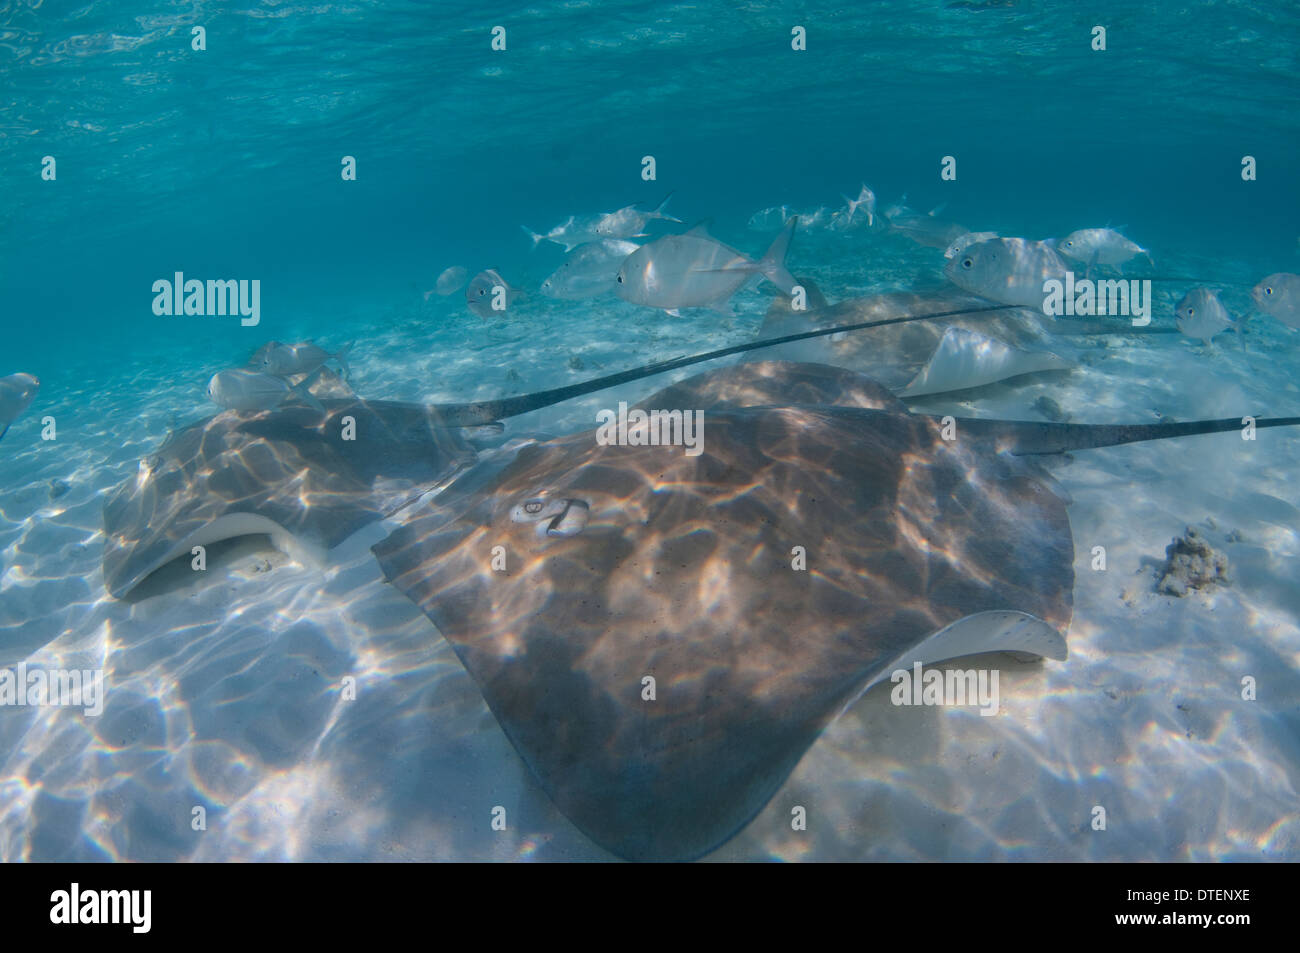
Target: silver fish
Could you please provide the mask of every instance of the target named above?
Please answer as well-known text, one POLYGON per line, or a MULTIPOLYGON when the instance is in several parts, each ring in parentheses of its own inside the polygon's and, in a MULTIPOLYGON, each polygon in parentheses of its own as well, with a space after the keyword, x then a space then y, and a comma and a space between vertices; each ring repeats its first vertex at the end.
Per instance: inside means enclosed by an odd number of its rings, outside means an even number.
POLYGON ((747 225, 749 229, 757 231, 768 231, 782 227, 791 216, 787 205, 776 207, 768 207, 755 212, 748 221, 747 225))
POLYGON ((1184 334, 1193 338, 1198 338, 1207 343, 1218 333, 1234 325, 1234 320, 1218 299, 1216 291, 1203 287, 1197 287, 1188 292, 1179 303, 1175 312, 1178 329, 1184 334))
POLYGON ((255 352, 249 364, 253 370, 276 376, 283 377, 312 373, 328 361, 335 360, 343 371, 345 377, 350 377, 350 369, 345 358, 354 345, 350 342, 332 354, 311 341, 296 344, 285 344, 273 340, 255 352))
POLYGON ((792 213, 797 227, 808 230, 829 227, 834 219, 834 213, 823 205, 809 212, 797 213, 792 213))
POLYGON ((566 252, 570 251, 582 244, 600 240, 605 237, 597 232, 597 228, 608 215, 600 214, 580 218, 571 215, 567 220, 544 234, 533 232, 525 226, 520 226, 531 238, 535 248, 543 241, 550 241, 563 246, 566 252))
POLYGON ((1111 228, 1089 228, 1074 231, 1061 240, 1057 247, 1059 252, 1077 261, 1091 265, 1099 264, 1113 266, 1119 266, 1139 255, 1147 256, 1148 261, 1152 261, 1149 252, 1111 228))
POLYGON ((845 200, 848 214, 845 226, 851 225, 859 209, 865 212, 867 226, 871 227, 874 223, 874 215, 876 203, 876 198, 874 194, 866 185, 862 183, 858 199, 850 199, 847 195, 843 196, 845 200))
POLYGON ((668 236, 642 246, 625 260, 617 275, 615 289, 620 297, 633 303, 662 309, 675 316, 684 308, 705 307, 727 312, 731 296, 756 275, 762 275, 789 295, 796 283, 783 263, 795 227, 792 219, 777 237, 762 259, 756 262, 734 249, 710 237, 704 223, 684 234, 668 236))
POLYGON ((494 269, 488 269, 473 277, 466 290, 466 298, 467 306, 471 312, 484 319, 505 315, 512 304, 522 296, 522 290, 513 287, 494 269), (502 306, 498 308, 493 305, 499 302, 502 306))
POLYGON ((25 411, 37 394, 39 387, 39 380, 33 375, 25 373, 16 373, 0 378, 0 440, 5 435, 15 419, 25 411))
POLYGON ((944 206, 940 206, 924 214, 901 204, 892 207, 884 213, 890 228, 919 244, 928 247, 945 248, 952 244, 956 239, 971 231, 963 226, 940 219, 937 216, 944 206))
POLYGON ((641 246, 626 240, 605 240, 584 245, 575 250, 555 272, 542 282, 541 292, 549 297, 564 300, 577 300, 614 292, 617 274, 623 261, 641 246))
POLYGON ((461 266, 452 266, 441 272, 437 279, 434 289, 424 292, 424 297, 426 301, 435 293, 441 296, 447 296, 453 294, 463 286, 468 276, 467 270, 461 266))
POLYGON ((641 212, 633 204, 601 217, 595 227, 596 234, 603 238, 616 240, 645 236, 645 228, 649 221, 661 220, 680 223, 681 220, 667 214, 664 210, 672 194, 670 192, 655 210, 648 212, 641 212))
POLYGON ((951 259, 971 245, 979 242, 988 241, 1000 237, 994 232, 989 231, 985 232, 971 232, 959 237, 950 245, 944 251, 945 258, 951 259))
POLYGON ((281 378, 270 374, 236 368, 220 371, 211 377, 207 390, 207 395, 211 401, 224 409, 242 411, 257 411, 274 409, 293 393, 317 409, 324 409, 308 390, 316 375, 309 377, 297 385, 291 386, 281 378))
POLYGON ((823 206, 809 211, 801 212, 785 206, 765 208, 753 214, 748 221, 747 225, 751 230, 764 231, 782 227, 792 219, 799 228, 805 230, 822 228, 843 229, 848 227, 847 215, 841 210, 833 211, 823 206))
POLYGON ((1271 316, 1292 328, 1300 329, 1300 275, 1288 273, 1276 273, 1266 277, 1252 289, 1252 298, 1257 308, 1262 312, 1271 316))
POLYGON ((1019 305, 1041 309, 1044 299, 1043 283, 1049 279, 1064 280, 1066 267, 1059 255, 1047 243, 1015 238, 998 238, 972 244, 947 263, 943 272, 955 284, 964 290, 999 303, 1019 305))

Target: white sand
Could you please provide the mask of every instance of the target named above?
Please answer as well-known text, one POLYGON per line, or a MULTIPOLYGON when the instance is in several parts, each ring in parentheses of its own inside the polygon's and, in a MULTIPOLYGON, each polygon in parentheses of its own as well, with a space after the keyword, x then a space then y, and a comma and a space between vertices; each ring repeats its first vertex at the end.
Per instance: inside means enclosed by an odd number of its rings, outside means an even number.
MULTIPOLYGON (((169 860, 608 859, 558 814, 528 774, 448 646, 409 601, 385 583, 367 547, 387 531, 372 525, 312 567, 247 542, 214 559, 201 583, 131 604, 109 599, 101 585, 101 501, 166 434, 173 412, 186 422, 203 414, 202 385, 217 367, 121 367, 113 385, 87 393, 44 394, 0 447, 0 666, 104 668, 111 691, 102 717, 55 709, 0 708, 0 860, 169 860), (61 420, 59 440, 42 445, 36 420, 49 412, 61 420), (358 699, 344 702, 336 689, 344 675, 357 677, 358 699), (490 830, 492 807, 506 808, 507 831, 490 830), (192 830, 192 810, 206 808, 207 830, 192 830), (51 500, 48 481, 58 477, 72 488, 51 500)), ((1075 609, 1066 662, 996 664, 1002 669, 1001 713, 891 706, 886 685, 863 698, 824 734, 764 811, 714 859, 1137 860, 1300 859, 1300 589, 1294 564, 1300 552, 1300 432, 1273 429, 1246 443, 1235 433, 1081 452, 1051 467, 1068 494, 1076 547, 1075 609), (1152 591, 1165 546, 1190 523, 1230 558, 1232 583, 1176 599, 1152 591), (790 830, 792 806, 808 809, 808 831, 790 830), (1092 546, 1106 546, 1108 570, 1090 569, 1092 546), (1242 677, 1258 681, 1258 701, 1241 700, 1242 677), (1090 828, 1096 805, 1106 808, 1107 830, 1090 828)), ((453 299, 381 301, 373 326, 316 331, 324 341, 359 337, 352 359, 356 388, 365 396, 446 401, 527 392, 752 337, 768 298, 750 290, 735 318, 696 312, 670 319, 614 301, 569 304, 533 299, 507 322, 482 323, 453 299)), ((1037 420, 1033 401, 1049 394, 1080 423, 1300 414, 1295 374, 1300 335, 1257 317, 1247 356, 1229 334, 1208 351, 1179 336, 1073 342, 1067 349, 1088 361, 1078 369, 916 404, 925 411, 1037 420)), ((874 238, 856 238, 870 278, 836 282, 833 269, 808 268, 830 297, 905 286, 933 273, 936 253, 874 238)), ((659 378, 510 422, 510 434, 560 433, 594 425, 595 410, 667 384, 659 378)), ((802 264, 819 261, 815 238, 795 247, 802 264)))

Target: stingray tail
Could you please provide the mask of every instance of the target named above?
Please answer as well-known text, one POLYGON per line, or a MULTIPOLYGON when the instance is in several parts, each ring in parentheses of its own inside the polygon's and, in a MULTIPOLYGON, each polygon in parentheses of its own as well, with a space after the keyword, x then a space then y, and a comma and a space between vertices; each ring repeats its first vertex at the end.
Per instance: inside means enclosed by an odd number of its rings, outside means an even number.
POLYGON ((1042 422, 957 418, 958 432, 972 433, 996 441, 999 449, 1018 455, 1056 454, 1079 450, 1100 448, 1138 442, 1235 431, 1245 433, 1249 427, 1255 430, 1300 425, 1300 417, 1270 418, 1244 417, 1156 424, 1114 425, 1066 424, 1042 422))

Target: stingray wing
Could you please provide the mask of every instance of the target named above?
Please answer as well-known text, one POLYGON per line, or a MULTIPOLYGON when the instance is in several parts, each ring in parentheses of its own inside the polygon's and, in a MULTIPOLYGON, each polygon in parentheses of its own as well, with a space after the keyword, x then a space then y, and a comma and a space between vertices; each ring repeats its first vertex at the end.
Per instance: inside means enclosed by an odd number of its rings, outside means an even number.
POLYGON ((251 414, 224 412, 177 432, 109 497, 104 507, 106 545, 103 564, 106 589, 120 599, 167 561, 189 552, 192 545, 252 533, 283 533, 331 548, 363 526, 393 512, 470 463, 475 456, 458 431, 441 427, 422 405, 346 400, 330 402, 326 416, 303 406, 251 414))

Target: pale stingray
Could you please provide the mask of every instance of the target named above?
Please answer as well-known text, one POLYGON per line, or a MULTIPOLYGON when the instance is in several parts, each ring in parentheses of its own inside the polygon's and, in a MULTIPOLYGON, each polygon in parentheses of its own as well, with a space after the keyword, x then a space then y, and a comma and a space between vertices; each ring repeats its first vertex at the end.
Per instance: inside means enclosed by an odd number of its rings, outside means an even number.
POLYGON ((965 293, 948 291, 931 293, 893 292, 850 299, 828 306, 811 280, 799 279, 808 291, 806 311, 792 311, 789 298, 777 296, 768 311, 758 337, 767 338, 813 328, 825 328, 856 322, 885 320, 920 312, 950 312, 949 316, 932 321, 900 323, 874 328, 863 334, 836 334, 797 342, 758 352, 753 359, 780 359, 828 363, 865 373, 900 396, 912 397, 982 386, 1030 373, 1069 367, 1068 361, 1044 350, 1052 323, 1028 309, 1008 307, 995 311, 973 312, 983 301, 965 293))
POLYGON ((1041 371, 1067 369, 1072 365, 1058 356, 1048 351, 1030 351, 1016 348, 978 332, 959 327, 949 327, 945 331, 933 355, 912 381, 898 393, 902 397, 917 397, 930 394, 943 393, 986 385, 1041 371))
POLYGON ((641 402, 644 409, 704 409, 703 453, 690 457, 678 446, 601 446, 590 431, 524 448, 510 465, 449 514, 436 503, 373 548, 387 577, 421 607, 455 648, 506 733, 561 811, 598 844, 628 859, 671 860, 698 857, 727 840, 763 807, 828 721, 867 687, 898 668, 971 653, 1005 650, 1063 659, 1071 609, 1073 548, 1065 505, 1035 464, 995 450, 989 437, 943 440, 939 421, 910 414, 887 390, 856 374, 832 367, 771 362, 741 365, 674 385, 641 402), (567 506, 587 518, 575 535, 552 535, 567 506), (656 699, 644 699, 647 676, 656 681, 656 699), (529 506, 544 516, 527 522, 529 506))

